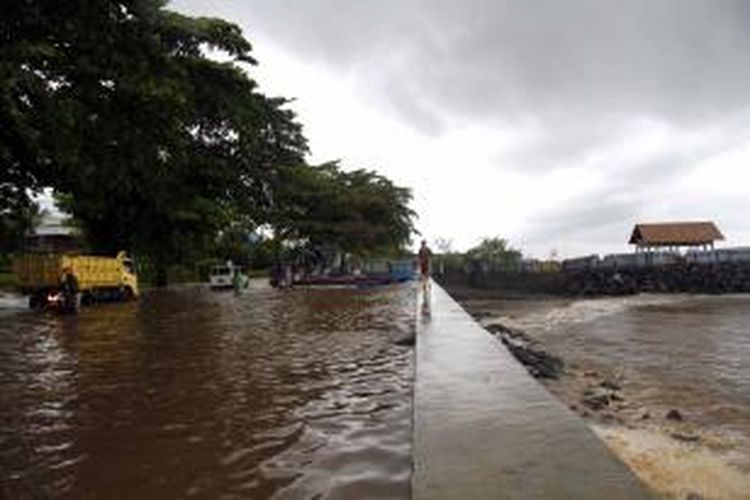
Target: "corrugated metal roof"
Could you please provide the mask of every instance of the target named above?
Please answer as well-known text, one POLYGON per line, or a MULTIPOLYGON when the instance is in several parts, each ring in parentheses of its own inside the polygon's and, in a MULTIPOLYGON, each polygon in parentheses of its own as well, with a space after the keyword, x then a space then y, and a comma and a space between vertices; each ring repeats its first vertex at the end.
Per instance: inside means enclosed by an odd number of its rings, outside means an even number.
POLYGON ((634 227, 630 240, 630 244, 649 245, 696 245, 712 243, 717 240, 723 240, 724 236, 713 222, 672 222, 670 223, 660 223, 638 224, 634 227))

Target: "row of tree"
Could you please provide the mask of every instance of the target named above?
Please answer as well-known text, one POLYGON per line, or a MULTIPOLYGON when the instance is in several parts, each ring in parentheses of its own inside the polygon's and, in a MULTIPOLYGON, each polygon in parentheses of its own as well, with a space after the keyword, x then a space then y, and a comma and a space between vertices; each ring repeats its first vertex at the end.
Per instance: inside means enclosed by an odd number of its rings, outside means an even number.
POLYGON ((435 242, 437 252, 436 261, 438 272, 453 271, 468 271, 477 270, 490 271, 513 272, 521 270, 524 256, 520 250, 514 247, 505 239, 501 237, 485 237, 479 243, 465 252, 456 252, 452 250, 452 243, 449 239, 438 238, 435 242))
POLYGON ((80 223, 93 250, 110 253, 125 248, 150 261, 163 282, 168 265, 192 260, 217 250, 217 241, 262 227, 281 240, 335 243, 348 252, 396 250, 406 244, 414 230, 409 191, 370 171, 343 171, 335 162, 316 167, 306 164, 307 142, 287 99, 264 95, 248 72, 254 63, 250 45, 238 26, 220 19, 188 17, 168 10, 163 0, 28 0, 7 4, 0 20, 0 202, 2 241, 10 242, 33 211, 32 194, 51 187, 60 206, 80 223))

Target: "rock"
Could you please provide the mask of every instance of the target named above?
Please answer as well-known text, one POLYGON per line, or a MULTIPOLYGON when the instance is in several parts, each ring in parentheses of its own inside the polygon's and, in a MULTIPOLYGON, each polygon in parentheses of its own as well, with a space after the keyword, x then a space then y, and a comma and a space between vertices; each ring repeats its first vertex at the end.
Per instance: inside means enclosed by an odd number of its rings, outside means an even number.
POLYGON ((491 324, 485 325, 485 329, 494 334, 507 334, 512 335, 513 332, 507 327, 505 325, 498 323, 491 324))
POLYGON ((594 378, 599 376, 598 372, 591 370, 584 372, 584 376, 587 377, 594 378))
POLYGON ((645 412, 641 415, 641 419, 643 420, 647 420, 651 418, 651 416, 649 412, 645 412))
POLYGON ((701 440, 700 436, 696 434, 688 434, 676 432, 671 434, 674 439, 685 442, 697 442, 701 440))
POLYGON ((594 411, 598 411, 609 406, 611 399, 610 392, 596 387, 595 389, 590 389, 585 392, 581 401, 586 406, 594 411))
POLYGON ((622 420, 618 415, 606 412, 602 412, 600 416, 602 422, 609 424, 618 423, 616 424, 621 424, 622 420))
POLYGON ((600 383, 600 386, 604 388, 609 389, 613 391, 617 391, 621 390, 621 386, 615 382, 610 379, 606 379, 600 383))
POLYGON ((699 494, 694 492, 691 492, 686 495, 685 500, 704 500, 704 498, 703 496, 699 494))
POLYGON ((542 350, 532 348, 525 342, 517 337, 515 338, 507 334, 501 334, 500 338, 504 345, 508 348, 512 355, 524 365, 533 377, 540 378, 558 379, 563 370, 564 364, 562 360, 542 350))
POLYGON ((680 422, 684 420, 683 415, 676 409, 670 409, 665 416, 666 419, 674 421, 680 421, 680 422))
POLYGON ((416 340, 416 336, 413 334, 408 334, 410 335, 405 335, 395 340, 394 339, 394 344, 400 346, 407 347, 411 347, 415 345, 416 340))
POLYGON ((558 379, 563 370, 564 364, 562 360, 548 353, 543 350, 532 347, 532 339, 526 335, 523 331, 513 329, 499 323, 495 323, 484 326, 486 330, 498 336, 514 357, 524 365, 532 376, 536 378, 541 378, 558 379))
POLYGON ((502 337, 506 337, 515 341, 517 341, 523 344, 532 344, 532 339, 522 331, 510 328, 500 323, 494 323, 485 326, 485 329, 491 333, 502 337))

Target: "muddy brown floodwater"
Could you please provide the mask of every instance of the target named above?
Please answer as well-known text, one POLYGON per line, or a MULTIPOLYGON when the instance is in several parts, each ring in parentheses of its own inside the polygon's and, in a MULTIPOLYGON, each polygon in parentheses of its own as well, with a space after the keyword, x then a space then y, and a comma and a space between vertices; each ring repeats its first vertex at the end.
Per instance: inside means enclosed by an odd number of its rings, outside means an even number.
POLYGON ((411 286, 368 291, 336 290, 277 291, 257 285, 240 297, 195 288, 147 293, 138 303, 101 306, 84 310, 77 318, 22 312, 0 315, 0 494, 12 498, 62 497, 71 498, 318 498, 409 497, 413 351, 398 341, 414 334, 415 294, 411 286))
POLYGON ((584 417, 610 446, 644 481, 665 498, 750 499, 750 310, 750 295, 643 295, 582 300, 533 297, 504 297, 480 291, 458 290, 468 308, 487 325, 498 323, 525 332, 538 347, 565 360, 565 372, 559 380, 545 380, 548 389, 584 417), (617 398, 598 408, 587 403, 586 394, 602 394, 602 383, 614 385, 617 398))

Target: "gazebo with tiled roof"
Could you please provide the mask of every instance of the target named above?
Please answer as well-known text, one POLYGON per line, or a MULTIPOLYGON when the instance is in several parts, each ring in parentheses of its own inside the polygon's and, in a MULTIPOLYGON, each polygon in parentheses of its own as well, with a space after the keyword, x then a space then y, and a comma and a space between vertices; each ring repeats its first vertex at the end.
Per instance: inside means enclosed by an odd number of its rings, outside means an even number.
POLYGON ((681 247, 698 247, 704 249, 713 249, 716 241, 723 240, 724 236, 713 222, 672 222, 668 223, 644 223, 636 224, 632 232, 629 243, 636 246, 636 252, 650 252, 660 249, 677 249, 681 247))

